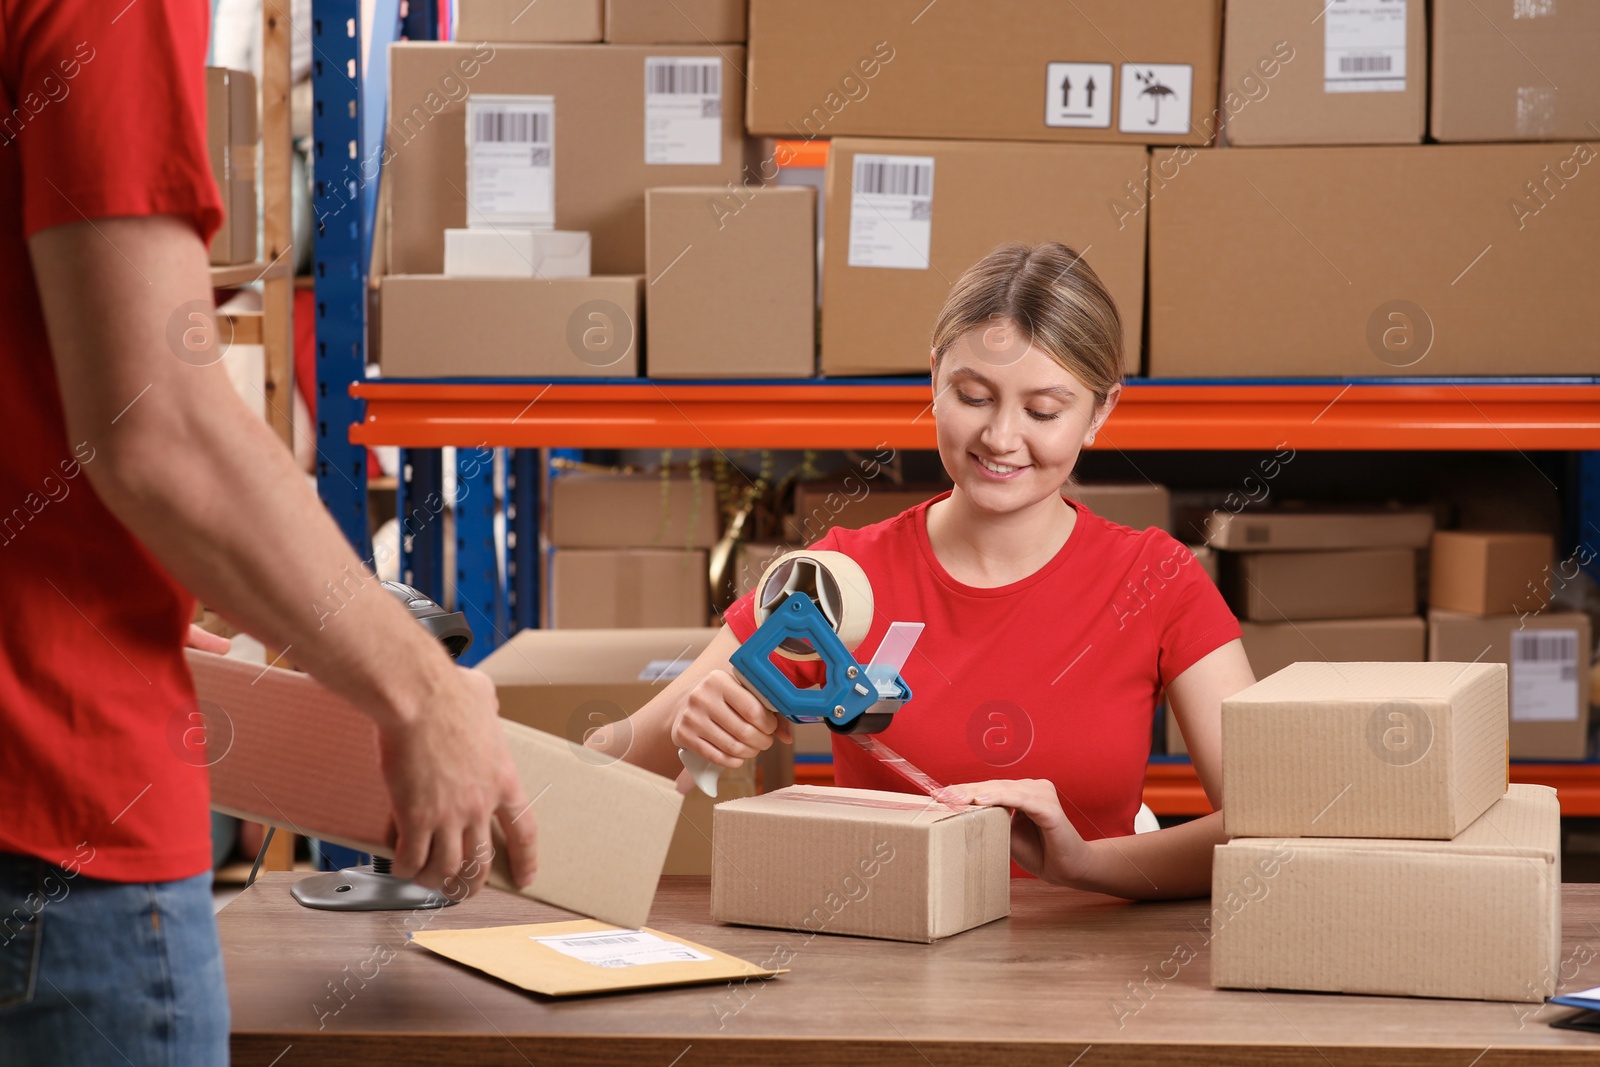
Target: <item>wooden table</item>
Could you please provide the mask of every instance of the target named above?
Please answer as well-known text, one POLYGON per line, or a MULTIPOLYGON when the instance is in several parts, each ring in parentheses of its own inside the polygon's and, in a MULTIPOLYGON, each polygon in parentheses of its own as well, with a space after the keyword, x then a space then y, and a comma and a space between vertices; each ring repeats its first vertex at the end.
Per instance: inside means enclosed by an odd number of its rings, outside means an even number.
MULTIPOLYGON (((736 990, 725 984, 565 1000, 533 996, 404 943, 408 913, 324 913, 299 908, 287 890, 298 874, 266 874, 218 915, 233 1006, 233 1062, 241 1067, 300 1067, 312 1064, 468 1065, 639 1064, 649 1067, 750 1064, 1057 1065, 1122 1063, 1315 1065, 1404 1064, 1408 1067, 1600 1063, 1600 1036, 1550 1028, 1569 1009, 1522 1004, 1212 990, 1200 927, 1206 903, 1129 904, 1025 881, 1014 882, 1012 917, 930 946, 726 926, 709 922, 706 878, 665 878, 650 921, 653 926, 761 963, 782 945, 794 953, 789 975, 736 990), (1152 977, 1142 1000, 1130 993, 1186 943, 1200 951, 1167 982, 1152 977)), ((1600 985, 1600 886, 1564 885, 1565 991, 1600 985)), ((563 911, 489 890, 464 904, 431 915, 430 928, 523 924, 571 918, 563 911)))

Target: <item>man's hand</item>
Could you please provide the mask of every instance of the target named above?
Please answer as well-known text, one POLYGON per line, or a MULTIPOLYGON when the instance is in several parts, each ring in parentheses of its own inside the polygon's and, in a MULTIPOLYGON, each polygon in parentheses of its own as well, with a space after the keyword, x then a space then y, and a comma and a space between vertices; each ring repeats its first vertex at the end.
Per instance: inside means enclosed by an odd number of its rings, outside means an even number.
POLYGON ((383 767, 397 824, 393 874, 431 888, 442 888, 453 900, 474 894, 486 881, 492 856, 491 819, 497 819, 505 835, 512 876, 518 887, 532 882, 536 866, 536 830, 530 802, 513 765, 500 724, 495 686, 487 676, 473 670, 454 667, 437 692, 421 703, 415 717, 380 728, 383 767))

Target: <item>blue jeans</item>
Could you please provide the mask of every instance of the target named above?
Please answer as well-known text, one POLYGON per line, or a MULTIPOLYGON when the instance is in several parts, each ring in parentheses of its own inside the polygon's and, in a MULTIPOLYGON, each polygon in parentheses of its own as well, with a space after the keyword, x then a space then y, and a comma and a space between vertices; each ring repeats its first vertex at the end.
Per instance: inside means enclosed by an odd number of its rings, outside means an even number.
POLYGON ((91 1065, 131 1063, 137 1067, 216 1067, 228 1063, 229 1009, 212 901, 210 872, 176 882, 116 883, 75 874, 31 857, 0 853, 0 1065, 91 1065))

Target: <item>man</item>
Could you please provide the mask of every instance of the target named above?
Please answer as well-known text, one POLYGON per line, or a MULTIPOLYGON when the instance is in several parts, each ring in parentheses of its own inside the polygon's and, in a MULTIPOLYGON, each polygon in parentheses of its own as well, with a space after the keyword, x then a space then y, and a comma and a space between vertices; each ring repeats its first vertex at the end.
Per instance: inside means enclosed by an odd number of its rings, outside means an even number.
POLYGON ((460 668, 372 581, 325 620, 324 586, 361 568, 281 443, 238 400, 219 365, 195 356, 193 326, 212 312, 206 244, 220 222, 219 198, 206 163, 204 75, 208 12, 204 0, 6 0, 0 4, 0 581, 0 1063, 226 1063, 228 1015, 210 896, 207 772, 169 740, 175 720, 186 728, 194 694, 181 649, 195 595, 361 708, 377 723, 397 830, 395 873, 434 888, 460 877, 470 892, 482 885, 487 864, 462 865, 488 846, 492 818, 506 830, 513 869, 523 884, 533 877, 533 821, 498 728, 494 687, 483 675, 460 668))

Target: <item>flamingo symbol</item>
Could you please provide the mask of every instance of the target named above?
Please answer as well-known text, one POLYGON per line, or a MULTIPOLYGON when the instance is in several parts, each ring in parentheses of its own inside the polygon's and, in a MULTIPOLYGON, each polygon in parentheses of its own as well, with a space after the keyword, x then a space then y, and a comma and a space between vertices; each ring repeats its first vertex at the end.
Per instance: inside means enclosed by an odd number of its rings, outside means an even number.
POLYGON ((1153 99, 1153 111, 1152 118, 1148 120, 1148 124, 1155 125, 1159 123, 1160 100, 1164 97, 1176 97, 1176 92, 1159 81, 1152 70, 1151 72, 1136 73, 1136 79, 1146 86, 1139 94, 1141 97, 1148 96, 1153 99))

